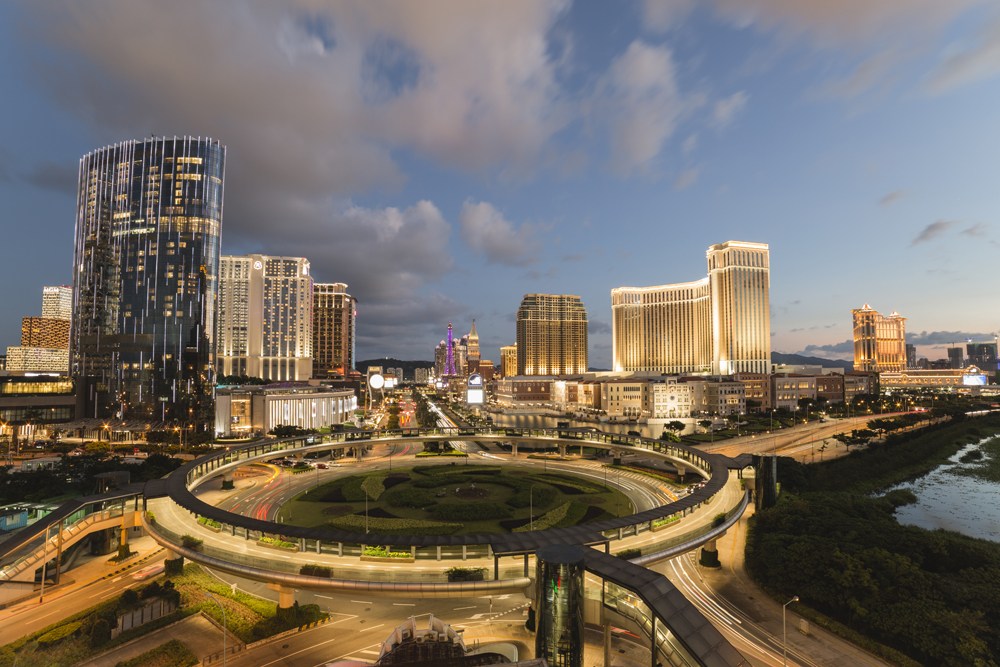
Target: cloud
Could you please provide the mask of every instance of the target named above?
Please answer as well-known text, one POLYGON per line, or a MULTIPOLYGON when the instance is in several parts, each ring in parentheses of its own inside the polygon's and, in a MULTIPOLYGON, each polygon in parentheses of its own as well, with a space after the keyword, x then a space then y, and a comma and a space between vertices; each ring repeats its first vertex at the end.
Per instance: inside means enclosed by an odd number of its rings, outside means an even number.
POLYGON ((994 21, 981 30, 977 40, 972 45, 953 46, 946 57, 929 75, 926 82, 926 89, 930 92, 936 94, 947 92, 958 87, 992 78, 1000 74, 1000 19, 994 21))
POLYGON ((655 46, 637 39, 631 43, 624 53, 615 59, 598 87, 597 106, 602 107, 608 118, 611 146, 611 164, 616 172, 624 175, 647 166, 660 152, 668 139, 672 136, 685 109, 678 86, 674 61, 671 51, 665 47, 655 46))
POLYGON ((674 190, 683 190, 689 188, 697 182, 700 174, 700 169, 696 167, 682 171, 674 180, 673 185, 674 190))
POLYGON ((906 339, 908 343, 916 345, 950 345, 954 344, 958 345, 963 344, 968 340, 977 341, 994 341, 994 333, 979 333, 956 331, 923 331, 921 332, 907 332, 906 339))
POLYGON ((25 181, 39 188, 74 195, 76 195, 78 174, 76 169, 72 166, 46 162, 35 167, 30 171, 23 175, 25 181))
POLYGON ((471 248, 484 255, 488 262, 512 266, 523 266, 534 262, 536 245, 534 240, 535 232, 531 226, 524 224, 519 228, 505 218, 501 212, 488 202, 465 201, 460 214, 460 226, 462 238, 471 248))
POLYGON ((982 0, 879 0, 810 0, 806 2, 799 0, 713 0, 716 11, 737 25, 771 29, 781 29, 813 38, 825 44, 855 43, 862 40, 885 39, 887 35, 921 32, 947 25, 952 19, 971 7, 983 4, 982 0))
POLYGON ((588 322, 588 334, 592 335, 611 334, 612 330, 610 324, 598 320, 590 319, 588 322))
POLYGON ((723 129, 729 126, 740 112, 744 109, 749 98, 748 94, 743 91, 738 91, 730 96, 717 101, 713 106, 712 115, 713 124, 719 129, 723 129))
POLYGON ((894 203, 899 200, 904 196, 904 192, 901 190, 897 190, 888 193, 884 195, 880 198, 878 202, 880 206, 886 207, 894 203))
POLYGON ((939 220, 929 224, 915 237, 911 243, 912 246, 929 241, 942 235, 948 230, 958 224, 958 221, 950 220, 939 220))
POLYGON ((692 134, 685 139, 682 144, 682 151, 684 155, 691 155, 697 147, 698 143, 698 134, 692 134))
POLYGON ((663 32, 676 25, 688 15, 695 6, 695 0, 642 0, 642 15, 643 27, 653 32, 663 32))
POLYGON ((989 226, 981 223, 976 223, 964 229, 960 233, 963 235, 973 237, 985 237, 989 226))
POLYGON ((799 354, 805 355, 809 356, 818 353, 841 355, 849 353, 853 353, 854 348, 854 344, 852 340, 846 340, 841 342, 833 344, 818 345, 812 344, 806 346, 799 354))

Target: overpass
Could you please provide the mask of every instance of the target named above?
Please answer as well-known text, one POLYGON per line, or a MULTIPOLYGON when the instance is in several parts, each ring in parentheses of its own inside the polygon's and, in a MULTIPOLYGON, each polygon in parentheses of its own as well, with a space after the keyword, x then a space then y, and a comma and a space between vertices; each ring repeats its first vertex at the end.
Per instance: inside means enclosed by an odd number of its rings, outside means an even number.
MULTIPOLYGON (((745 664, 732 646, 661 576, 641 566, 709 545, 740 518, 748 503, 747 494, 725 513, 724 519, 643 548, 635 564, 609 555, 611 544, 655 529, 658 522, 690 515, 717 496, 728 483, 730 469, 741 470, 746 463, 681 445, 635 436, 605 433, 592 429, 455 428, 336 433, 326 436, 289 438, 230 446, 187 463, 166 478, 113 497, 91 499, 59 519, 56 541, 66 542, 113 525, 141 525, 176 558, 186 558, 223 571, 271 583, 279 590, 279 606, 291 606, 295 588, 376 592, 417 597, 482 595, 511 590, 524 591, 530 586, 529 559, 540 548, 555 545, 581 545, 617 563, 617 568, 602 567, 599 575, 617 591, 629 591, 643 601, 650 590, 673 591, 671 605, 647 604, 646 621, 622 617, 650 639, 654 652, 674 664, 724 665, 745 664), (559 448, 560 454, 575 446, 605 449, 617 453, 635 450, 669 462, 680 470, 693 470, 706 480, 700 489, 673 502, 628 516, 611 518, 577 526, 520 533, 446 536, 360 534, 328 527, 307 527, 279 524, 231 513, 204 502, 193 491, 210 479, 230 478, 237 467, 291 454, 298 456, 311 452, 353 449, 360 456, 362 446, 438 440, 511 441, 515 452, 518 444, 559 448), (393 550, 408 549, 413 563, 431 564, 432 568, 374 568, 366 580, 302 575, 303 563, 327 564, 360 557, 366 545, 391 545, 393 550), (185 545, 186 523, 172 521, 185 513, 219 522, 232 548, 185 545), (493 560, 493 578, 481 581, 450 582, 445 571, 456 561, 471 559, 493 560), (245 546, 263 537, 277 537, 297 545, 297 554, 268 557, 246 553, 245 546), (692 632, 690 618, 702 618, 697 637, 686 643, 684 634, 692 632), (502 558, 520 560, 519 567, 500 568, 502 558), (171 510, 171 520, 163 513, 146 512, 157 507, 171 510)), ((52 546, 51 522, 31 526, 18 539, 0 543, 0 581, 12 581, 30 571, 34 577, 52 546)), ((610 608, 606 585, 602 585, 602 606, 610 608)), ((614 603, 617 614, 621 595, 614 603)))

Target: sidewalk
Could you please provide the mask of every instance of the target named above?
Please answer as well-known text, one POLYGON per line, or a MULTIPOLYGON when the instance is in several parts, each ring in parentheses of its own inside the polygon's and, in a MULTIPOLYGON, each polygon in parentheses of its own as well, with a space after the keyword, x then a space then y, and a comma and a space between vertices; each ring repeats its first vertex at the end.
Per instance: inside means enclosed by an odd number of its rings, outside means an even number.
MULTIPOLYGON (((113 667, 120 662, 131 659, 174 639, 183 643, 199 659, 222 649, 222 633, 220 629, 201 614, 195 614, 169 626, 160 629, 120 646, 109 652, 81 664, 81 667, 113 667)), ((232 645, 239 641, 230 634, 227 641, 232 645)))
MULTIPOLYGON (((780 638, 782 634, 782 606, 753 583, 745 570, 744 553, 746 543, 747 521, 756 509, 751 505, 738 523, 732 527, 718 543, 719 556, 724 566, 718 569, 698 567, 698 572, 704 581, 721 596, 725 598, 772 635, 780 638)), ((815 664, 832 667, 884 667, 889 664, 835 635, 803 619, 794 613, 794 604, 787 607, 787 637, 788 645, 809 656, 815 664), (804 634, 799 630, 803 622, 807 623, 808 634, 804 634)))

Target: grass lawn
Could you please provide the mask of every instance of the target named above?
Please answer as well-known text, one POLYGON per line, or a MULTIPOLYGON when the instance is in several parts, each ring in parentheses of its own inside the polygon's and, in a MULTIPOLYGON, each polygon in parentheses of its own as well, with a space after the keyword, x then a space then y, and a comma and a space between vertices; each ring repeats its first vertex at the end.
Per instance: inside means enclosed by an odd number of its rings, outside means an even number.
POLYGON ((512 532, 525 530, 534 516, 535 528, 568 526, 632 512, 632 503, 611 485, 606 489, 602 482, 554 471, 528 471, 523 468, 459 464, 455 465, 419 465, 339 478, 304 492, 282 507, 280 515, 284 522, 304 526, 328 525, 364 533, 366 497, 369 530, 392 534, 429 534, 433 535, 512 532), (558 509, 544 524, 540 523, 541 516, 558 509))

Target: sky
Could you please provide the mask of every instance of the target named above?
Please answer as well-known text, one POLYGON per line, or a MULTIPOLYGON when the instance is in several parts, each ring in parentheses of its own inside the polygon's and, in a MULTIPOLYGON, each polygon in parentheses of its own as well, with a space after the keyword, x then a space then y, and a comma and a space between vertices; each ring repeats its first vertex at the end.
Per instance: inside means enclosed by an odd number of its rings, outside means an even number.
POLYGON ((591 367, 611 367, 611 288, 693 281, 706 276, 706 247, 732 238, 770 244, 773 350, 850 359, 851 309, 864 305, 907 316, 908 338, 929 358, 945 357, 944 347, 968 339, 991 340, 1000 328, 997 289, 1000 129, 1000 6, 989 0, 749 0, 392 2, 311 0, 257 1, 14 0, 0 4, 0 347, 18 344, 20 317, 40 314, 42 285, 70 283, 78 163, 91 150, 124 140, 176 135, 211 136, 227 146, 222 253, 305 256, 317 281, 344 282, 359 301, 357 358, 430 359, 450 320, 464 334, 475 318, 484 357, 499 362, 499 346, 514 343, 514 315, 524 293, 580 294, 589 314, 591 367))

